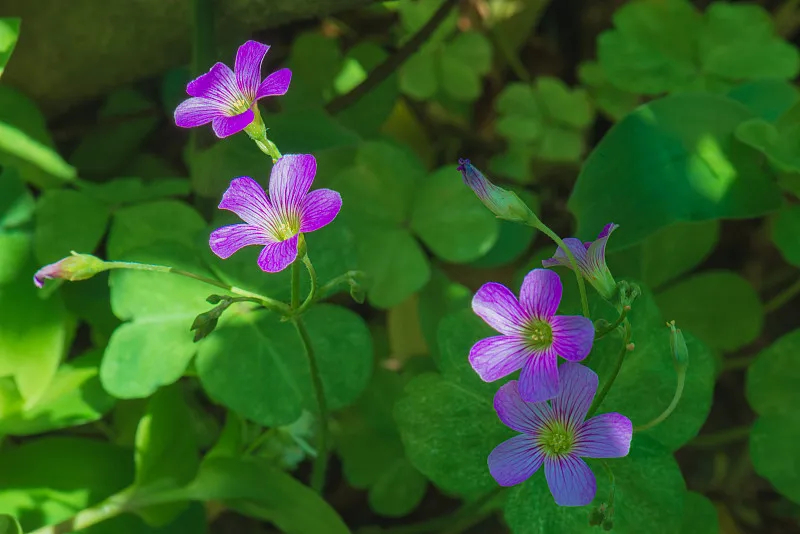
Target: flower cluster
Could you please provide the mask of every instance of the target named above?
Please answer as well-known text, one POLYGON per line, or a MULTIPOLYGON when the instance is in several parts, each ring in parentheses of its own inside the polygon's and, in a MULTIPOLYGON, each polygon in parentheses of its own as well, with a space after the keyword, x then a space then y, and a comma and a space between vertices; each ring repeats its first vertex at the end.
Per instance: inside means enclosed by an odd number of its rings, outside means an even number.
MULTIPOLYGON (((501 421, 521 434, 497 446, 488 457, 489 472, 501 486, 512 486, 527 480, 543 465, 546 479, 556 503, 563 506, 582 506, 590 503, 596 494, 596 482, 592 471, 581 458, 611 458, 627 456, 632 436, 632 424, 628 418, 618 413, 607 413, 585 420, 597 390, 598 376, 591 370, 575 362, 585 359, 591 351, 595 336, 594 325, 588 317, 556 315, 562 296, 562 286, 558 273, 545 269, 534 269, 524 278, 518 299, 506 286, 492 282, 484 284, 475 294, 472 303, 473 311, 501 335, 478 340, 469 351, 469 362, 483 381, 492 382, 520 370, 519 380, 510 381, 501 387, 495 396, 494 407, 501 421), (559 356, 567 361, 559 367, 559 356)), ((617 286, 606 264, 605 251, 607 240, 618 225, 607 224, 595 242, 584 243, 575 238, 564 239, 564 244, 574 257, 579 275, 585 279, 606 299, 613 299, 617 286)), ((458 168, 465 182, 491 211, 501 218, 536 226, 542 224, 516 195, 494 185, 467 160, 462 159, 458 168)), ((552 258, 543 261, 543 267, 564 266, 574 268, 565 250, 559 248, 552 258)))

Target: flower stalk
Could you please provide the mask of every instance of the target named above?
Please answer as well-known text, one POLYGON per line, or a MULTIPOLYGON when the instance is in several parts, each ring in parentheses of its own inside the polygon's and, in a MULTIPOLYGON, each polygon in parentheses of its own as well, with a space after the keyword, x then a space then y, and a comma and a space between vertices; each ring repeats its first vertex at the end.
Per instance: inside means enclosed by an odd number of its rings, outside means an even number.
POLYGON ((588 411, 587 417, 591 417, 595 414, 610 390, 622 367, 624 359, 627 353, 633 350, 633 344, 630 342, 632 334, 631 324, 626 318, 623 322, 624 331, 622 347, 620 351, 611 375, 604 385, 600 392, 594 399, 588 411))

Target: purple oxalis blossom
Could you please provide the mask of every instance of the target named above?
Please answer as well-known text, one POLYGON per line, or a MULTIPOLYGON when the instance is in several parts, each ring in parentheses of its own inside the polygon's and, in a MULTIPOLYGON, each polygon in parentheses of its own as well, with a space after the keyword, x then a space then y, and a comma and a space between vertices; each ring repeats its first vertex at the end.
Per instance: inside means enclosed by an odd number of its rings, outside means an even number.
POLYGON ((235 178, 223 196, 218 208, 233 211, 246 223, 225 226, 213 231, 210 237, 210 246, 213 252, 222 259, 226 259, 243 247, 250 245, 264 246, 258 260, 259 267, 265 272, 279 272, 291 264, 297 257, 299 234, 314 231, 332 222, 340 210, 342 202, 340 193, 327 189, 320 189, 309 192, 316 173, 316 161, 312 155, 283 155, 272 168, 269 185, 269 197, 256 181, 248 177, 235 178))
POLYGON ((189 83, 186 90, 191 97, 180 104, 175 110, 174 117, 177 126, 185 128, 197 127, 211 122, 213 130, 218 137, 223 138, 241 131, 251 124, 258 115, 256 101, 265 97, 282 95, 287 92, 291 79, 291 72, 289 68, 280 69, 261 81, 261 64, 270 46, 253 41, 248 41, 239 47, 235 61, 234 72, 224 63, 216 63, 209 71, 189 83))
MULTIPOLYGON (((568 238, 563 241, 574 256, 581 274, 605 299, 611 299, 616 291, 616 283, 606 264, 605 253, 607 241, 611 233, 620 226, 610 222, 602 230, 594 242, 582 242, 576 238, 568 238)), ((559 247, 553 257, 542 262, 543 267, 550 267, 561 265, 571 268, 571 264, 564 251, 559 247)))
POLYGON ((562 297, 562 286, 559 276, 554 272, 544 269, 534 269, 525 278, 521 288, 519 301, 508 288, 500 284, 491 282, 483 285, 476 293, 472 302, 473 311, 502 335, 479 340, 470 350, 469 361, 482 380, 491 382, 522 368, 519 381, 520 394, 525 401, 532 402, 545 401, 558 395, 560 390, 557 361, 559 356, 571 361, 580 361, 589 354, 594 340, 594 327, 590 319, 580 316, 555 316, 562 297))
POLYGON ((598 376, 590 369, 577 363, 565 362, 560 369, 563 385, 561 393, 549 402, 527 403, 521 398, 516 381, 511 381, 500 388, 494 398, 494 406, 501 421, 510 428, 521 433, 497 446, 488 456, 489 471, 501 486, 512 486, 527 480, 544 464, 545 477, 556 503, 562 506, 582 506, 590 503, 596 494, 596 480, 590 468, 581 458, 619 458, 628 454, 632 437, 632 422, 620 413, 604 413, 585 421, 598 386, 598 376))

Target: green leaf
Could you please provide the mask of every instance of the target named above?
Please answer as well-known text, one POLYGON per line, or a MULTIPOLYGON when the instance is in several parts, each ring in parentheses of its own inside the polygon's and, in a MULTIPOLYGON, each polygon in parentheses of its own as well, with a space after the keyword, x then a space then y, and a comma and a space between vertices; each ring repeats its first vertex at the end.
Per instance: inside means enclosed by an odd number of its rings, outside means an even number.
POLYGON ((770 481, 778 492, 796 503, 800 503, 800 456, 800 452, 796 445, 800 437, 800 415, 789 409, 785 409, 778 413, 771 412, 758 418, 754 424, 750 434, 750 455, 756 473, 770 481))
POLYGON ((750 283, 728 270, 697 274, 657 294, 656 300, 664 315, 669 320, 675 320, 680 327, 693 333, 713 348, 725 351, 733 351, 755 340, 761 332, 764 320, 764 310, 757 294, 750 283))
POLYGON ((267 159, 246 135, 238 135, 219 140, 207 149, 187 151, 184 155, 189 168, 192 188, 198 195, 216 199, 222 195, 233 177, 242 176, 249 176, 261 183, 265 183, 269 174, 267 159))
POLYGON ((9 168, 3 168, 0 172, 0 229, 16 227, 26 222, 32 217, 35 207, 35 203, 30 192, 20 178, 18 173, 14 170, 9 168))
MULTIPOLYGON (((636 434, 627 457, 605 461, 613 472, 615 481, 613 531, 618 534, 673 534, 681 531, 685 494, 685 485, 679 468, 672 455, 659 444, 645 436, 636 434)), ((541 469, 526 482, 513 490, 505 506, 505 518, 513 534, 547 534, 557 532, 576 534, 596 534, 599 528, 589 525, 588 517, 591 509, 609 501, 609 478, 600 461, 587 459, 597 479, 597 491, 595 499, 589 507, 561 507, 556 505, 550 492, 541 469)))
POLYGON ((34 248, 38 262, 42 264, 52 263, 69 255, 71 251, 91 253, 96 249, 106 231, 110 213, 106 206, 81 192, 65 189, 47 191, 39 200, 36 215, 36 225, 34 237, 34 248))
POLYGON ((780 414, 793 412, 800 401, 800 392, 795 385, 800 378, 800 330, 795 330, 783 336, 768 347, 760 352, 748 369, 746 393, 750 405, 760 415, 780 414))
POLYGON ((119 209, 114 215, 107 243, 107 252, 109 259, 118 259, 130 251, 162 242, 168 242, 192 247, 195 242, 195 236, 206 229, 206 223, 196 210, 185 203, 172 200, 160 200, 119 209))
MULTIPOLYGON (((646 291, 636 300, 629 315, 635 349, 625 355, 624 363, 610 391, 599 408, 599 412, 619 412, 629 417, 635 426, 645 424, 660 415, 673 399, 677 384, 677 377, 670 348, 669 331, 650 293, 646 291)), ((689 351, 689 361, 683 394, 674 412, 663 423, 640 433, 659 442, 671 450, 676 450, 696 436, 708 416, 711 406, 715 380, 715 359, 709 349, 692 335, 689 325, 677 320, 677 325, 683 330, 689 351)), ((620 354, 621 342, 618 336, 607 336, 596 342, 586 363, 602 377, 608 377, 620 354)), ((602 317, 612 321, 618 313, 600 298, 593 298, 593 318, 602 317)))
POLYGON ((340 428, 336 440, 343 465, 343 471, 348 483, 357 488, 369 489, 368 503, 374 511, 382 515, 397 517, 409 514, 421 501, 427 487, 427 479, 406 459, 398 431, 393 423, 393 409, 396 401, 401 395, 405 380, 400 375, 378 367, 369 386, 357 404, 340 417, 340 428))
POLYGON ((12 449, 4 450, 0 456, 0 469, 4 474, 0 483, 0 509, 19 518, 24 531, 29 532, 46 525, 54 525, 99 502, 127 486, 133 478, 133 468, 130 452, 107 443, 92 439, 72 437, 46 437, 27 442, 12 449))
POLYGON ((532 145, 521 142, 510 142, 507 147, 505 152, 495 155, 490 159, 489 170, 496 175, 502 176, 506 176, 520 183, 530 183, 534 181, 534 177, 531 168, 531 162, 536 155, 536 148, 532 145))
MULTIPOLYGON (((195 437, 192 431, 192 416, 184 398, 182 390, 178 383, 161 389, 149 400, 146 411, 137 428, 135 456, 136 468, 136 476, 134 484, 139 488, 146 488, 150 485, 177 487, 185 485, 195 477, 199 464, 199 459, 195 437)), ((180 503, 172 503, 145 508, 137 512, 149 524, 155 526, 166 525, 176 518, 186 506, 180 503)))
POLYGON ((98 420, 113 407, 115 401, 102 388, 98 376, 98 367, 100 360, 100 352, 94 351, 73 359, 61 365, 43 395, 32 406, 26 407, 20 402, 19 411, 14 413, 4 413, 0 423, 0 433, 12 435, 30 435, 88 423, 98 420))
MULTIPOLYGON (((300 109, 281 113, 265 117, 265 122, 269 130, 270 139, 275 142, 283 153, 312 153, 333 148, 355 146, 361 142, 359 135, 320 109, 300 109)), ((252 149, 258 153, 258 149, 254 145, 252 149)), ((263 167, 264 156, 260 155, 263 167)))
POLYGON ((26 232, 13 230, 9 231, 4 231, 0 230, 0 250, 3 250, 3 254, 0 258, 0 286, 13 281, 20 275, 20 271, 28 264, 29 254, 32 248, 32 237, 26 232))
POLYGON ((611 272, 618 278, 632 278, 643 281, 648 287, 657 289, 664 284, 693 269, 710 255, 719 238, 720 226, 719 222, 714 220, 701 222, 680 222, 672 224, 656 232, 637 245, 608 254, 607 261, 611 272))
MULTIPOLYGON (((0 534, 23 534, 22 528, 15 518, 13 516, 6 514, 0 514, 0 534)), ((2 23, 1 19, 0 23, 2 23)))
POLYGON ((166 197, 179 196, 188 196, 192 190, 190 181, 180 178, 161 178, 157 181, 149 182, 144 182, 139 178, 118 178, 104 183, 88 183, 83 186, 83 192, 87 195, 112 207, 116 207, 127 204, 133 204, 156 200, 166 197))
POLYGON ((699 493, 690 491, 685 493, 683 522, 680 531, 683 534, 719 534, 720 530, 717 512, 712 502, 706 497, 699 493))
POLYGON ((356 157, 356 165, 341 172, 334 182, 333 188, 341 192, 343 199, 342 219, 352 230, 355 236, 358 250, 358 266, 368 274, 371 283, 368 298, 372 305, 383 308, 397 305, 426 283, 430 275, 430 269, 426 258, 408 229, 412 213, 415 189, 425 179, 426 173, 420 161, 411 153, 387 143, 377 142, 367 142, 360 147, 356 157))
POLYGON ((677 221, 699 221, 712 219, 753 217, 767 213, 780 206, 780 193, 753 153, 735 142, 731 135, 739 123, 752 116, 744 106, 725 97, 699 94, 684 94, 664 98, 642 106, 611 129, 589 156, 579 176, 569 202, 569 207, 579 220, 578 236, 588 237, 611 220, 622 226, 610 243, 611 248, 621 248, 639 241, 661 228, 677 221))
MULTIPOLYGON (((397 73, 393 73, 352 105, 336 115, 336 119, 343 125, 365 136, 375 135, 391 113, 399 94, 397 73)), ((384 61, 388 56, 382 48, 372 43, 362 42, 349 50, 344 60, 344 65, 334 83, 337 94, 346 94, 365 80, 369 72, 384 61)))
POLYGON ((475 32, 466 32, 458 35, 443 47, 440 58, 441 80, 441 88, 456 100, 470 102, 479 97, 482 91, 481 77, 487 74, 491 68, 492 52, 491 43, 482 34, 475 32))
POLYGON ((706 24, 699 40, 699 58, 704 73, 730 79, 749 79, 770 78, 791 79, 797 76, 800 66, 800 59, 796 48, 776 34, 771 16, 763 7, 753 4, 745 4, 733 5, 722 2, 713 2, 706 12, 706 24))
MULTIPOLYGON (((205 298, 210 294, 222 291, 201 282, 173 274, 124 270, 115 270, 110 274, 111 306, 115 315, 125 322, 115 330, 111 337, 101 365, 100 378, 106 390, 117 398, 140 398, 149 396, 161 386, 170 384, 180 378, 197 349, 193 342, 190 327, 196 315, 210 307, 205 298)), ((198 261, 191 251, 175 243, 164 244, 128 254, 124 259, 148 263, 166 264, 198 274, 208 276, 198 265, 198 261)))
MULTIPOLYGON (((496 267, 508 264, 521 257, 528 249, 536 236, 537 230, 529 226, 504 220, 499 220, 499 234, 496 242, 489 252, 471 264, 473 267, 484 268, 496 267)), ((540 212, 540 205, 537 197, 525 190, 512 188, 518 195, 531 209, 535 213, 540 212)))
POLYGON ((497 125, 498 132, 509 139, 513 143, 527 145, 531 147, 535 156, 541 159, 555 161, 578 161, 584 149, 583 132, 593 121, 594 113, 584 89, 570 90, 560 79, 549 77, 539 77, 534 86, 521 83, 509 84, 499 96, 495 106, 500 116, 497 125))
MULTIPOLYGON (((321 107, 334 93, 334 80, 342 65, 342 58, 338 42, 317 32, 308 32, 299 35, 293 41, 291 53, 287 66, 292 69, 292 90, 280 99, 285 109, 294 109, 312 107, 321 107)), ((271 127, 269 115, 266 120, 267 126, 271 127)), ((283 152, 288 152, 281 147, 283 152)))
POLYGON ((29 264, 25 265, 31 269, 23 275, 23 270, 19 272, 20 277, 8 284, 0 287, 0 322, 3 326, 0 330, 0 376, 13 377, 21 395, 27 405, 33 405, 46 394, 60 362, 65 353, 72 334, 72 325, 65 311, 59 295, 55 294, 43 299, 29 277, 33 271, 29 264))
POLYGON ((602 33, 597 40, 599 62, 612 84, 624 90, 641 94, 657 94, 678 89, 688 85, 697 75, 694 60, 696 52, 694 38, 702 29, 702 17, 688 1, 680 0, 654 1, 650 0, 626 5, 616 11, 613 18, 615 28, 602 33))
POLYGON ((230 506, 245 510, 248 515, 272 522, 285 534, 350 534, 349 530, 333 508, 324 501, 317 493, 282 471, 257 458, 242 459, 218 457, 204 461, 196 479, 184 489, 176 493, 176 497, 203 501, 224 500, 230 506))
POLYGON ((784 80, 766 79, 744 83, 734 88, 728 93, 729 97, 740 102, 748 107, 755 115, 769 122, 773 122, 790 109, 800 100, 800 92, 794 84, 784 80))
MULTIPOLYGON (((444 0, 403 0, 397 4, 397 7, 402 27, 409 36, 418 31, 425 25, 444 2, 444 0)), ((436 30, 429 41, 435 44, 440 42, 456 29, 458 16, 452 9, 451 11, 436 30)))
POLYGON ((614 121, 618 121, 636 108, 639 104, 639 96, 635 94, 618 88, 612 85, 601 65, 596 62, 589 61, 578 64, 578 77, 581 83, 585 86, 590 97, 596 107, 614 121))
POLYGON ((418 100, 426 100, 433 97, 436 93, 438 87, 436 53, 423 49, 410 57, 399 69, 399 87, 402 92, 418 100))
MULTIPOLYGON (((223 320, 218 328, 201 344, 196 364, 198 374, 205 390, 212 398, 241 415, 264 426, 276 426, 292 423, 300 417, 303 409, 316 412, 316 405, 307 358, 297 333, 291 324, 279 321, 275 315, 261 311, 240 314, 223 320)), ((312 307, 304 316, 318 364, 329 409, 334 410, 347 406, 356 400, 368 383, 372 368, 372 341, 366 326, 360 317, 347 309, 330 305, 312 307)))
POLYGON ((443 375, 428 373, 416 377, 407 385, 405 397, 398 401, 395 408, 395 416, 409 459, 414 466, 445 492, 467 497, 478 497, 497 485, 488 472, 486 458, 493 448, 513 434, 500 422, 493 407, 493 395, 500 384, 483 383, 469 365, 467 358, 470 347, 479 339, 492 335, 492 331, 468 309, 449 316, 439 324, 439 356, 436 361, 443 375))
POLYGON ((4 70, 16 45, 19 36, 21 19, 19 18, 4 17, 0 19, 0 76, 2 76, 4 70))
MULTIPOLYGON (((76 170, 67 164, 55 151, 31 137, 23 131, 8 123, 0 121, 0 161, 5 165, 19 166, 15 163, 19 161, 28 163, 63 181, 72 181, 76 176, 76 170)), ((34 180, 26 176, 27 179, 34 180)))
POLYGON ((99 127, 83 137, 70 158, 70 163, 79 169, 82 175, 108 175, 120 170, 131 161, 146 138, 151 134, 158 124, 159 120, 157 105, 133 89, 123 89, 110 94, 98 114, 99 127))
POLYGON ((775 216, 771 222, 771 234, 772 240, 786 261, 795 266, 800 266, 800 243, 797 238, 800 227, 800 206, 792 205, 785 205, 775 216))
POLYGON ((482 256, 490 250, 497 240, 499 232, 498 220, 485 207, 470 189, 464 185, 455 166, 447 166, 436 171, 425 180, 417 190, 411 216, 411 228, 432 251, 447 262, 467 262, 482 256))
POLYGON ((463 285, 452 281, 439 269, 432 269, 430 280, 419 293, 418 310, 420 327, 430 351, 434 355, 438 350, 437 336, 440 322, 446 316, 452 313, 469 307, 472 299, 472 291, 463 285))

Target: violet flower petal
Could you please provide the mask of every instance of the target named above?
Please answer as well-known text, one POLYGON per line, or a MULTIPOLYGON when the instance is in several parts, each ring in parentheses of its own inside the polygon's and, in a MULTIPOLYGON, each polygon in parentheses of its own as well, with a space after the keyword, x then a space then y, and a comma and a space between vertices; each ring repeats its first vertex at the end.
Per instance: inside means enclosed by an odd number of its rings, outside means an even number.
POLYGON ((342 200, 341 196, 338 192, 328 189, 319 189, 310 192, 303 200, 300 211, 300 231, 305 233, 317 230, 332 222, 340 211, 342 204, 342 200))
POLYGON ((542 428, 554 417, 550 405, 546 403, 526 403, 521 399, 518 389, 518 381, 512 380, 501 387, 494 396, 493 404, 500 420, 511 429, 528 434, 536 434, 542 428))
POLYGON ((219 258, 226 259, 245 246, 256 245, 265 245, 274 241, 261 227, 245 224, 235 224, 221 227, 213 231, 210 236, 209 243, 211 249, 219 258))
POLYGON ((522 308, 513 293, 508 288, 498 283, 490 282, 483 285, 475 294, 472 300, 472 310, 490 326, 500 333, 508 335, 522 333, 529 320, 529 316, 522 308))
POLYGON ((629 452, 632 435, 632 423, 630 419, 618 413, 605 413, 596 416, 582 424, 576 435, 576 445, 573 452, 580 456, 592 458, 614 458, 626 456, 629 452))
POLYGON ((471 349, 469 355, 470 364, 484 382, 491 382, 508 375, 521 368, 532 354, 532 350, 526 345, 524 339, 514 336, 495 336, 479 340, 471 349))
POLYGON ((281 271, 290 265, 296 258, 298 253, 297 249, 299 233, 284 241, 267 244, 262 251, 258 259, 258 264, 261 269, 266 272, 276 273, 281 271))
POLYGON ((252 40, 248 40, 238 48, 235 63, 234 69, 237 85, 241 93, 251 102, 255 101, 257 91, 261 80, 261 68, 262 62, 270 47, 266 45, 252 40))
POLYGON ((254 120, 255 116, 252 109, 248 109, 244 112, 234 116, 220 116, 213 119, 212 126, 215 134, 220 138, 224 138, 244 130, 254 120))
POLYGON ((204 125, 210 122, 214 119, 225 115, 225 108, 219 103, 213 100, 204 98, 192 97, 180 103, 176 108, 174 114, 174 119, 177 126, 184 128, 190 128, 204 125))
POLYGON ((256 100, 270 96, 278 96, 283 95, 288 91, 292 76, 291 70, 287 68, 283 68, 270 74, 260 85, 257 90, 255 97, 256 100))
MULTIPOLYGON (((583 242, 575 238, 565 238, 563 240, 568 249, 572 252, 580 269, 585 271, 588 267, 587 250, 583 242)), ((551 267, 561 265, 571 268, 571 264, 567 256, 561 247, 559 247, 553 257, 542 261, 543 267, 551 267)))
POLYGON ((544 269, 534 269, 525 276, 520 292, 520 303, 527 314, 534 318, 546 321, 555 315, 561 300, 563 287, 558 274, 552 271, 544 269))
POLYGON ((224 194, 218 207, 233 212, 250 225, 265 227, 271 226, 274 218, 272 207, 262 187, 252 178, 244 176, 233 179, 224 194))
POLYGON ((598 385, 598 375, 588 367, 575 363, 566 362, 559 367, 559 377, 561 385, 560 395, 551 401, 552 408, 557 419, 571 428, 577 430, 582 425, 594 398, 598 385))
POLYGON ((312 185, 316 172, 316 161, 313 155, 307 154, 289 154, 281 157, 273 166, 271 173, 269 185, 269 197, 273 205, 280 212, 283 217, 287 217, 295 212, 298 217, 304 198, 312 185))
POLYGON ((519 380, 519 390, 521 398, 527 402, 542 402, 556 397, 560 392, 560 385, 556 353, 551 349, 531 356, 522 369, 519 380))
POLYGON ((583 506, 589 504, 593 500, 597 490, 595 477, 588 465, 574 454, 556 458, 547 458, 545 462, 545 474, 551 493, 559 506, 583 506))
POLYGON ((595 330, 592 321, 588 318, 581 316, 556 316, 549 321, 552 329, 553 342, 552 347, 559 356, 570 361, 581 361, 590 353, 594 340, 595 330))
POLYGON ((544 455, 536 444, 532 436, 522 434, 505 441, 496 447, 488 456, 488 465, 490 473, 499 485, 507 487, 516 485, 530 478, 541 466, 544 460, 544 455))
POLYGON ((606 247, 608 239, 613 231, 617 229, 619 225, 610 222, 609 224, 605 225, 595 241, 590 243, 587 252, 587 261, 590 271, 597 271, 603 268, 606 264, 605 255, 606 247))
POLYGON ((226 109, 231 110, 243 97, 238 88, 235 75, 228 66, 223 63, 218 62, 210 69, 208 73, 202 75, 188 83, 186 91, 190 96, 206 98, 213 100, 225 106, 226 109))

